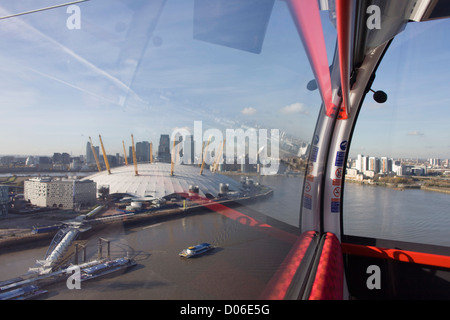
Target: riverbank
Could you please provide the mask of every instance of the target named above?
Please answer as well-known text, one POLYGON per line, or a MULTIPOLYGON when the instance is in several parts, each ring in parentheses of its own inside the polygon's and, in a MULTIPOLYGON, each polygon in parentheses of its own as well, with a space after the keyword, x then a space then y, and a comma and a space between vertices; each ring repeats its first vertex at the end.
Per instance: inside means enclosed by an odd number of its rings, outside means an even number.
POLYGON ((77 217, 79 213, 63 211, 61 210, 52 210, 52 211, 23 214, 8 213, 8 216, 0 219, 0 248, 5 248, 10 246, 14 246, 34 241, 39 242, 42 240, 50 239, 55 235, 56 231, 37 234, 33 233, 33 228, 61 224, 65 221, 73 219, 77 217))
POLYGON ((421 189, 427 191, 438 192, 443 193, 450 194, 450 189, 448 188, 431 187, 427 186, 421 186, 421 189))
POLYGON ((425 185, 419 184, 409 184, 399 183, 399 184, 380 182, 376 182, 360 181, 350 179, 346 179, 344 183, 352 183, 356 184, 372 186, 385 187, 390 188, 395 190, 414 189, 419 189, 427 191, 438 192, 443 193, 450 194, 450 190, 449 188, 439 187, 433 186, 435 187, 430 187, 425 185))
MULTIPOLYGON (((106 226, 119 223, 125 225, 131 225, 142 222, 151 223, 155 223, 170 219, 173 219, 194 214, 199 214, 212 211, 211 208, 215 205, 225 205, 229 207, 239 206, 243 203, 261 200, 273 195, 273 189, 265 188, 261 193, 229 199, 216 200, 200 199, 192 202, 189 206, 185 207, 181 206, 139 213, 135 213, 131 212, 127 213, 117 211, 117 214, 110 214, 116 210, 112 207, 101 212, 91 219, 84 219, 76 220, 92 227, 86 234, 90 234, 106 226)), ((52 239, 58 230, 57 229, 46 232, 33 233, 33 228, 37 226, 41 227, 55 225, 63 225, 69 221, 78 218, 79 214, 70 214, 58 212, 36 214, 25 216, 18 215, 0 220, 0 248, 12 248, 18 245, 52 239)))

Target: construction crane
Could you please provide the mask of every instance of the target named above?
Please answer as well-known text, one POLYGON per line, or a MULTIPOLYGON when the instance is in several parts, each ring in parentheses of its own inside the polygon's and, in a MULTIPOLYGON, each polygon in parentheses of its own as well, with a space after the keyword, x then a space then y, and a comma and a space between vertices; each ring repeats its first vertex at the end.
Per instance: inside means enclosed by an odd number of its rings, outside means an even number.
POLYGON ((104 160, 108 174, 111 174, 109 163, 108 159, 107 158, 106 152, 101 138, 101 135, 99 135, 99 138, 101 146, 104 159, 104 160))
POLYGON ((101 169, 100 163, 97 156, 96 151, 93 144, 91 137, 89 137, 90 142, 91 146, 92 152, 94 156, 95 161, 99 172, 103 171, 101 169))
POLYGON ((124 157, 125 163, 128 167, 128 162, 127 157, 125 145, 124 141, 122 141, 123 145, 124 157))
POLYGON ((203 160, 202 163, 200 173, 200 175, 202 175, 205 163, 205 161, 206 157, 209 144, 210 144, 211 136, 209 136, 205 149, 205 150, 202 155, 203 160))
POLYGON ((133 134, 131 134, 132 144, 132 152, 134 167, 135 171, 135 175, 138 176, 137 157, 136 159, 135 145, 134 142, 133 134))

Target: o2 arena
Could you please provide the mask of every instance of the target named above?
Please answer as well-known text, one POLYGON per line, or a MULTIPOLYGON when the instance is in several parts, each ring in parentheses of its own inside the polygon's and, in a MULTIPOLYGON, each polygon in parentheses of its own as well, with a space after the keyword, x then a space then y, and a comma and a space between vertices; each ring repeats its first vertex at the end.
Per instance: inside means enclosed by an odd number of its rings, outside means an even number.
POLYGON ((159 199, 175 193, 179 194, 186 193, 198 190, 198 196, 209 198, 214 198, 218 197, 220 193, 225 193, 227 184, 230 191, 238 191, 243 188, 240 182, 226 176, 205 170, 200 175, 200 168, 197 166, 177 165, 172 175, 170 163, 147 163, 145 164, 139 164, 139 171, 136 176, 132 166, 125 166, 113 168, 110 174, 106 171, 99 172, 86 178, 96 182, 99 189, 102 186, 108 186, 110 194, 127 194, 133 197, 151 197, 159 199))
POLYGON ((118 201, 118 209, 128 213, 138 213, 177 207, 186 210, 198 205, 203 201, 227 202, 247 200, 268 196, 272 194, 272 190, 267 187, 258 184, 247 178, 243 178, 239 181, 224 175, 206 170, 201 170, 198 166, 188 165, 175 165, 168 163, 142 163, 138 166, 122 166, 99 172, 82 179, 96 181, 98 190, 104 187, 109 189, 109 195, 118 201))

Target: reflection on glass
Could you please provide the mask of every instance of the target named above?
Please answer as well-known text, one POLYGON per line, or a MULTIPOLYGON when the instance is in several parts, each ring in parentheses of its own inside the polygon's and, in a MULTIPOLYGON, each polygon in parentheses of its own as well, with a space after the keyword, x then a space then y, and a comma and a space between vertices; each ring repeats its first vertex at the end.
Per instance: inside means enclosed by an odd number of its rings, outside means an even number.
MULTIPOLYGON (((1 20, 1 36, 5 45, 1 53, 2 137, 1 174, 2 213, 6 218, 0 221, 3 243, 32 236, 47 239, 16 254, 0 254, 0 281, 31 273, 48 274, 68 263, 131 257, 141 267, 136 268, 125 260, 109 260, 109 265, 87 266, 79 272, 83 290, 69 290, 63 285, 50 297, 63 298, 146 298, 150 299, 205 298, 258 298, 288 253, 298 234, 301 191, 309 146, 321 103, 319 93, 306 90, 313 75, 286 3, 279 1, 249 1, 246 8, 234 1, 160 1, 92 1, 1 20), (205 242, 211 243, 215 249, 198 259, 182 261, 178 255, 181 249, 205 242), (122 275, 87 286, 84 281, 111 271, 122 275), (12 205, 7 211, 6 200, 12 200, 12 205)), ((36 9, 33 1, 5 2, 0 7, 1 16, 36 9)), ((334 47, 334 29, 326 13, 322 16, 330 49, 334 47)), ((43 292, 30 287, 26 294, 39 296, 43 292)))
POLYGON ((349 160, 347 164, 344 215, 344 233, 353 235, 449 246, 448 232, 450 225, 447 207, 449 190, 448 175, 448 118, 443 110, 448 99, 444 88, 448 82, 446 55, 449 49, 448 44, 444 39, 449 20, 429 21, 421 28, 416 24, 408 24, 406 28, 392 43, 380 65, 372 88, 385 91, 389 97, 383 105, 374 101, 369 93, 360 113, 353 137, 349 160))

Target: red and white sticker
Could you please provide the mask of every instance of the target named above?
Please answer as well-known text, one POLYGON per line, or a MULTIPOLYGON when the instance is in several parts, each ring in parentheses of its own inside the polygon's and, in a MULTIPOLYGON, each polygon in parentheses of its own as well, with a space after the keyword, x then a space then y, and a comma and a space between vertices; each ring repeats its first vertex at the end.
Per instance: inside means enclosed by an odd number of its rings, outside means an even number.
POLYGON ((338 179, 342 178, 342 170, 344 169, 340 168, 337 168, 335 172, 335 174, 336 178, 340 178, 338 179))
POLYGON ((340 187, 336 187, 335 189, 334 187, 333 193, 334 197, 339 198, 340 196, 340 187))
POLYGON ((341 184, 341 179, 333 179, 332 181, 332 185, 336 186, 340 186, 341 184))

